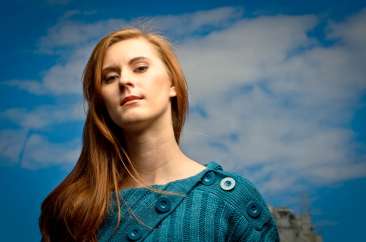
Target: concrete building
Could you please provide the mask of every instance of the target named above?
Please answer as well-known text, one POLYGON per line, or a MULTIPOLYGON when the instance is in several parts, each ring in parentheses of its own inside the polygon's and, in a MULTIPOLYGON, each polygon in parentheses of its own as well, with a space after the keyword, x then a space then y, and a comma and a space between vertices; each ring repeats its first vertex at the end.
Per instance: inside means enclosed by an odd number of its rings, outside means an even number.
POLYGON ((271 212, 277 223, 278 228, 280 236, 280 241, 283 242, 323 242, 322 238, 315 232, 313 224, 312 225, 310 214, 295 215, 290 209, 286 208, 270 208, 271 212))

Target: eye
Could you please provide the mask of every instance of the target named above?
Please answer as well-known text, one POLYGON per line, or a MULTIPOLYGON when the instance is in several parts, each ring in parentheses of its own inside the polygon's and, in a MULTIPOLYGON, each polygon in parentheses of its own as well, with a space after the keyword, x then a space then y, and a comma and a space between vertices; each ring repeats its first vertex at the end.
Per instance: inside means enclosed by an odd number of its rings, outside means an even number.
POLYGON ((106 76, 105 76, 102 81, 103 83, 107 84, 112 82, 118 79, 119 77, 119 75, 117 74, 110 74, 106 76))
POLYGON ((145 72, 148 68, 148 65, 139 65, 141 66, 137 66, 136 69, 135 67, 133 71, 136 73, 141 73, 145 72))

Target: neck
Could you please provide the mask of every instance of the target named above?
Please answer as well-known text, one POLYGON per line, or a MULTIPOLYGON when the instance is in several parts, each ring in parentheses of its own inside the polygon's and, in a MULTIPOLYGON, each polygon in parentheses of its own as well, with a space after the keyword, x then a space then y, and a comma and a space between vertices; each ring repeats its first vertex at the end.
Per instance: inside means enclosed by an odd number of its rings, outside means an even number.
MULTIPOLYGON (((204 169, 204 166, 186 156, 181 150, 175 139, 171 115, 169 110, 156 119, 145 123, 136 123, 123 131, 123 136, 126 141, 126 151, 135 169, 139 176, 136 177, 143 180, 140 182, 128 176, 121 181, 121 188, 128 187, 139 187, 147 185, 160 184, 165 184, 169 182, 188 177, 196 174, 204 169)), ((134 172, 130 169, 135 176, 134 172)))
POLYGON ((171 131, 169 133, 158 131, 160 132, 155 132, 150 130, 146 132, 132 135, 125 135, 127 141, 128 139, 126 150, 135 168, 141 175, 154 173, 158 169, 167 165, 183 157, 184 156, 174 138, 174 136, 171 131))
POLYGON ((127 175, 122 182, 122 187, 139 187, 144 185, 161 184, 165 184, 171 181, 184 178, 190 175, 195 174, 199 167, 202 171, 203 166, 188 158, 181 150, 175 139, 171 119, 166 119, 166 123, 158 125, 157 122, 147 128, 122 133, 127 141, 126 150, 128 155, 135 169, 138 173, 143 183, 136 181, 127 175))

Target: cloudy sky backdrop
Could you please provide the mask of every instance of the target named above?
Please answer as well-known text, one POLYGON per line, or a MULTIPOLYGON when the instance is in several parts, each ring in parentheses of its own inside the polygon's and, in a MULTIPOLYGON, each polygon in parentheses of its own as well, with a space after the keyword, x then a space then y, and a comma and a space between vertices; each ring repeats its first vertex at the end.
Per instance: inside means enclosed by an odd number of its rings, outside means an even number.
POLYGON ((0 183, 2 197, 0 201, 0 230, 6 241, 31 241, 40 239, 37 224, 40 202, 65 176, 75 163, 80 151, 82 128, 85 116, 81 88, 81 73, 93 47, 102 36, 123 26, 137 26, 163 33, 171 39, 187 77, 190 91, 190 111, 184 131, 182 147, 189 156, 204 163, 214 160, 222 164, 225 169, 237 172, 253 181, 269 203, 275 206, 288 206, 297 212, 310 210, 317 230, 327 241, 360 241, 366 213, 363 207, 366 202, 366 77, 366 3, 362 1, 302 1, 141 1, 137 4, 129 1, 106 1, 102 4, 96 1, 46 0, 23 1, 18 0, 7 4, 0 10, 2 35, 0 45, 2 50, 0 88, 0 183), (347 237, 352 229, 353 237, 347 237))

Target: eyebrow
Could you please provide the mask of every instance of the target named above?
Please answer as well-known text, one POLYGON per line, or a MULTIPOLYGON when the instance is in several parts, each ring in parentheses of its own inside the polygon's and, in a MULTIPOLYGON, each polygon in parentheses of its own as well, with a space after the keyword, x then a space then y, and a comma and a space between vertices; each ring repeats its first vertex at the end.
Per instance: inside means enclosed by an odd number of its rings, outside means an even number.
MULTIPOLYGON (((117 65, 110 65, 112 66, 108 66, 102 69, 102 75, 104 75, 108 73, 109 72, 120 72, 120 67, 117 65)), ((128 64, 131 65, 135 62, 143 60, 148 60, 148 58, 143 56, 138 56, 140 57, 135 57, 130 60, 129 60, 128 64)))
POLYGON ((129 60, 128 64, 130 65, 134 63, 135 62, 143 60, 148 60, 148 58, 143 56, 138 56, 140 57, 135 57, 130 60, 129 60))

